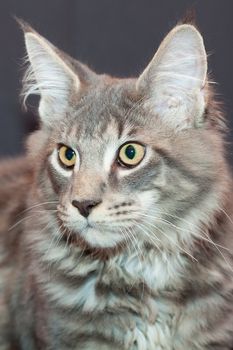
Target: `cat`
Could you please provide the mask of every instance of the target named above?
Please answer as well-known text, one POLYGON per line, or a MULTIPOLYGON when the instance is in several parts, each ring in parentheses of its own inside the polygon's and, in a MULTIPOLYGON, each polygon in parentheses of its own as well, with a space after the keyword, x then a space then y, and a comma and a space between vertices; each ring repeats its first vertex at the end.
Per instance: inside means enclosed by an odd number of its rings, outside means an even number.
POLYGON ((150 63, 138 78, 122 79, 97 74, 55 47, 27 24, 22 24, 29 64, 23 83, 24 104, 31 95, 40 95, 39 108, 40 128, 27 138, 27 155, 19 159, 2 162, 0 173, 0 319, 0 350, 53 350, 57 349, 100 350, 230 350, 233 344, 233 275, 232 270, 233 232, 232 178, 225 154, 225 125, 221 110, 207 76, 207 57, 201 34, 195 26, 190 24, 178 24, 166 36, 150 63))

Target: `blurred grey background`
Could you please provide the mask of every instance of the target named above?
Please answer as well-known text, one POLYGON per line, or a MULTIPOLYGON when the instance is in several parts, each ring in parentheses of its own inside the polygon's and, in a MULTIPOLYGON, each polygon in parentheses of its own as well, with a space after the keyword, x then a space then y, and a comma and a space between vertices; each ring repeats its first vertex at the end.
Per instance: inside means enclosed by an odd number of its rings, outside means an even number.
MULTIPOLYGON (((19 97, 23 68, 23 59, 25 52, 22 33, 13 17, 15 15, 29 22, 33 27, 57 46, 76 58, 87 64, 98 72, 105 72, 117 76, 132 76, 137 75, 141 72, 153 55, 164 35, 185 15, 186 11, 192 7, 196 9, 196 22, 204 37, 207 50, 210 55, 209 60, 209 71, 212 72, 212 77, 218 82, 217 89, 219 97, 224 102, 230 129, 229 140, 233 138, 233 24, 233 0, 201 0, 197 1, 179 0, 60 0, 1 0, 0 5, 0 130, 0 157, 12 156, 23 152, 25 135, 37 127, 37 119, 33 111, 24 112, 20 106, 19 97)), ((228 146, 230 153, 233 162, 232 147, 228 146)))

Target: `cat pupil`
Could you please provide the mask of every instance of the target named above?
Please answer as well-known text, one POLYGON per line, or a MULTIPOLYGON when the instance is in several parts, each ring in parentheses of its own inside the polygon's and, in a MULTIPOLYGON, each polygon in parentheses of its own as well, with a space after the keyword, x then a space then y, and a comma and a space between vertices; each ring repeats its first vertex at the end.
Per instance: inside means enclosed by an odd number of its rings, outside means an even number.
POLYGON ((74 151, 73 150, 68 148, 65 153, 65 155, 68 160, 72 160, 72 159, 74 155, 74 151))
POLYGON ((133 159, 135 156, 136 152, 135 148, 131 145, 130 145, 126 148, 125 152, 126 156, 130 159, 133 159))

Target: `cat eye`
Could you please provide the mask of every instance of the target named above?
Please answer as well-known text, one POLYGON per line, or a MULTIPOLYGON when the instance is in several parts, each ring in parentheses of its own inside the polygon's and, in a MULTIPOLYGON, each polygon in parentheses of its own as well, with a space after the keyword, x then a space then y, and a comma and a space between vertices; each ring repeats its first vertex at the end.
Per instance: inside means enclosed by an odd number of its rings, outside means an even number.
POLYGON ((75 151, 71 148, 67 146, 63 145, 60 145, 58 149, 58 156, 61 163, 61 164, 67 168, 73 168, 76 162, 76 155, 75 151))
POLYGON ((118 160, 121 165, 128 167, 134 167, 138 165, 141 162, 145 155, 145 146, 141 145, 140 143, 134 142, 128 142, 120 147, 118 155, 118 160))

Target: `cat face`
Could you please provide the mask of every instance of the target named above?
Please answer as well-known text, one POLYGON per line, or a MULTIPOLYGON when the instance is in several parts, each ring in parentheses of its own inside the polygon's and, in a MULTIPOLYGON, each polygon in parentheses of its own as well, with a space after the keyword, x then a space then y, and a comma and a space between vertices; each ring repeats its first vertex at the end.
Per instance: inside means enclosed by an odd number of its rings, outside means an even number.
POLYGON ((194 225, 196 217, 209 215, 216 202, 216 194, 212 190, 218 171, 215 166, 221 145, 218 140, 217 131, 209 132, 210 122, 205 120, 205 111, 207 107, 206 72, 206 55, 201 37, 194 27, 187 25, 177 27, 170 32, 149 65, 138 79, 117 79, 106 76, 98 76, 86 67, 62 54, 43 38, 29 28, 25 29, 26 45, 31 66, 26 74, 24 92, 26 97, 32 93, 41 95, 39 110, 42 123, 41 131, 31 137, 29 147, 34 159, 39 159, 37 167, 37 178, 40 185, 40 196, 49 200, 53 199, 59 201, 57 217, 58 225, 68 237, 74 237, 83 245, 96 249, 123 249, 129 246, 134 247, 143 244, 152 245, 161 248, 168 247, 174 249, 180 241, 189 240, 194 230, 188 230, 187 226, 194 225), (186 220, 187 215, 192 216, 192 220, 186 220))
MULTIPOLYGON (((133 116, 126 116, 132 106, 132 101, 126 101, 124 83, 117 86, 105 86, 103 93, 103 103, 94 100, 93 93, 83 99, 82 104, 89 106, 89 112, 92 116, 88 122, 85 117, 86 111, 82 111, 80 104, 70 115, 69 128, 64 127, 63 133, 53 137, 57 141, 48 160, 52 175, 51 179, 60 198, 59 217, 67 229, 80 235, 92 245, 109 248, 124 242, 136 225, 142 224, 157 200, 159 194, 155 189, 163 180, 163 176, 159 157, 153 149, 153 141, 148 132, 147 125, 140 120, 132 122, 133 116), (118 103, 123 106, 118 111, 113 107, 115 101, 109 99, 110 90, 115 99, 118 94, 118 103), (66 165, 67 159, 63 152, 67 152, 67 157, 74 157, 73 163, 70 167, 66 165)), ((134 115, 139 111, 131 109, 134 115)))

